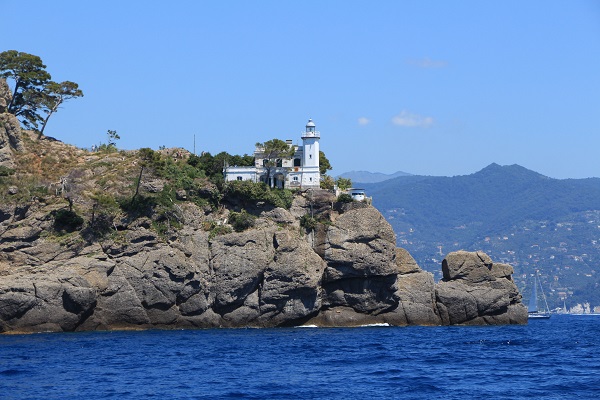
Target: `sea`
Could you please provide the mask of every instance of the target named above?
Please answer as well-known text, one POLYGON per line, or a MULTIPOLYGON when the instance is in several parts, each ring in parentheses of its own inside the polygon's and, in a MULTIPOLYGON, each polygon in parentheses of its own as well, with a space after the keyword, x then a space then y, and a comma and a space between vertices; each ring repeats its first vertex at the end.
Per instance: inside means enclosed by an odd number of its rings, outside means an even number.
POLYGON ((554 315, 550 320, 535 320, 524 326, 495 326, 407 327, 369 326, 353 328, 319 328, 166 330, 28 334, 24 335, 0 335, 0 399, 382 399, 596 399, 600 397, 600 316, 554 315))

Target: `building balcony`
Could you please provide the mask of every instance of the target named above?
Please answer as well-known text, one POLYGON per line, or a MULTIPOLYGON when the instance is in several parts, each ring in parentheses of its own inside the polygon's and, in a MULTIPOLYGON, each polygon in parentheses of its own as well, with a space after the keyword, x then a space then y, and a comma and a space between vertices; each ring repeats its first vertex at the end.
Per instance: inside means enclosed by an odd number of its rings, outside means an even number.
POLYGON ((301 137, 304 138, 320 138, 320 133, 321 132, 317 131, 308 132, 305 131, 301 133, 301 137))

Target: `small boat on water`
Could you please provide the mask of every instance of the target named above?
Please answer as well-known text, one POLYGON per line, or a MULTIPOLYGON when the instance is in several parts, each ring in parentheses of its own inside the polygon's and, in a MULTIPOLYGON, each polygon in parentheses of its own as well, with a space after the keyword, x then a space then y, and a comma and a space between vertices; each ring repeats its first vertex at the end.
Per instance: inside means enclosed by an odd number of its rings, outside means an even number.
POLYGON ((544 292, 540 282, 537 269, 534 278, 534 283, 532 288, 532 292, 528 308, 528 319, 549 319, 551 316, 544 292), (542 296, 545 307, 545 309, 540 310, 538 306, 538 285, 542 296))

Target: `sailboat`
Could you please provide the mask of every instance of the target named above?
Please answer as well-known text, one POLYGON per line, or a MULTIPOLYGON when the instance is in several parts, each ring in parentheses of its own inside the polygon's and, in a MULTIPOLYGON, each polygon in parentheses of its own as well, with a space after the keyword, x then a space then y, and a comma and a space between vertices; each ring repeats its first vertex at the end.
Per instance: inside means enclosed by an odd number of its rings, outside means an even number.
POLYGON ((549 319, 551 315, 549 312, 549 308, 546 299, 540 280, 539 279, 538 272, 536 269, 536 274, 534 278, 534 282, 528 308, 528 319, 549 319), (545 306, 545 310, 538 310, 538 293, 537 295, 538 284, 545 306))

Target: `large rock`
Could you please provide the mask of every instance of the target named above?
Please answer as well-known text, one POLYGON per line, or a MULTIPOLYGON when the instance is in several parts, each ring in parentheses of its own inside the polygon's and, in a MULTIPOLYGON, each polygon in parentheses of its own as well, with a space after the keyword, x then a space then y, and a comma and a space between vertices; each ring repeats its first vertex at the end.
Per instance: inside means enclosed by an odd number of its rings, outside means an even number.
POLYGON ((291 231, 276 231, 273 242, 275 249, 274 258, 264 272, 264 279, 261 292, 260 303, 262 325, 287 325, 298 324, 308 317, 318 312, 321 307, 321 281, 326 264, 312 249, 307 242, 300 240, 291 231))
POLYGON ((40 267, 24 267, 15 269, 9 274, 2 276, 2 285, 0 289, 0 325, 7 327, 12 331, 74 331, 92 313, 96 303, 96 296, 95 289, 82 277, 69 267, 60 267, 55 269, 52 274, 48 274, 40 267))
POLYGON ((328 307, 349 307, 361 313, 380 313, 394 307, 399 302, 395 295, 398 270, 395 260, 396 253, 395 236, 390 225, 374 207, 354 209, 344 213, 335 219, 335 223, 325 227, 323 231, 317 233, 317 246, 327 265, 323 279, 325 294, 324 305, 328 307))
POLYGON ((443 323, 448 324, 469 324, 510 323, 523 324, 527 322, 527 310, 521 302, 521 296, 511 277, 512 268, 504 264, 494 264, 487 254, 480 252, 474 252, 458 251, 447 255, 442 263, 443 279, 436 287, 437 308, 443 323))
POLYGON ((449 253, 443 261, 442 266, 443 279, 446 281, 455 280, 462 280, 471 283, 479 283, 492 281, 496 278, 492 275, 491 270, 493 263, 490 257, 486 254, 482 252, 478 252, 456 251, 458 252, 449 253))
POLYGON ((212 242, 211 249, 212 254, 211 263, 213 275, 212 280, 211 294, 214 298, 213 310, 234 324, 241 318, 243 325, 259 317, 258 302, 246 303, 247 297, 258 290, 260 285, 264 279, 264 271, 274 258, 273 231, 260 229, 216 237, 212 242), (233 315, 227 315, 239 308, 244 309, 233 315))
POLYGON ((405 249, 399 248, 396 251, 396 263, 398 267, 399 274, 396 286, 397 287, 396 296, 399 300, 398 306, 385 320, 394 325, 438 325, 442 322, 437 312, 435 293, 435 285, 432 273, 423 271, 418 265, 412 256, 405 249))

